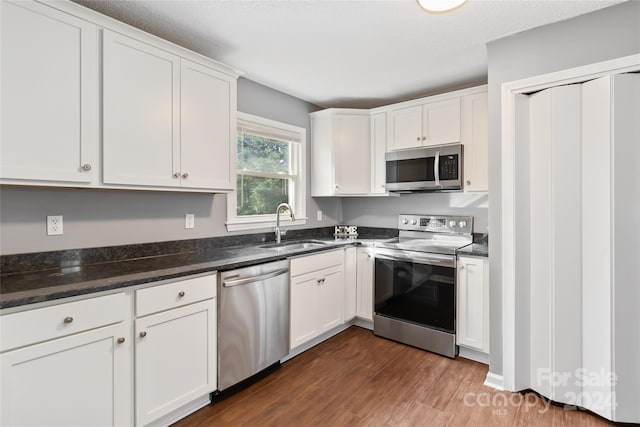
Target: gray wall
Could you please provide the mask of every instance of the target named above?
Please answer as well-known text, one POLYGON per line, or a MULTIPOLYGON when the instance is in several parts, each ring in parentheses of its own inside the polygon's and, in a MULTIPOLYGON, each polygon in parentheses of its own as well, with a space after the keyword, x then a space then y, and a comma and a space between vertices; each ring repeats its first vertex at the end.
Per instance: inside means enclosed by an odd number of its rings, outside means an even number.
POLYGON ((474 215, 474 233, 487 233, 488 215, 488 196, 484 194, 444 193, 417 193, 415 194, 402 194, 398 196, 367 198, 352 198, 344 199, 342 203, 342 215, 343 223, 363 226, 397 228, 397 218, 399 214, 426 214, 463 215, 474 215))
MULTIPOLYGON (((226 195, 193 194, 166 192, 107 190, 1 187, 0 192, 0 254, 7 254, 173 240, 219 236, 227 234, 224 223, 226 219, 226 195), (46 236, 46 215, 64 215, 64 236, 46 236), (195 213, 195 229, 184 229, 184 213, 195 213)), ((319 109, 318 107, 240 77, 238 84, 238 110, 244 112, 306 128, 308 144, 310 139, 308 113, 319 109)), ((304 228, 335 225, 340 219, 340 201, 329 199, 316 201, 307 197, 308 222, 304 228), (323 222, 316 221, 316 210, 323 210, 323 222)), ((311 150, 307 149, 307 158, 311 150)))
POLYGON ((523 32, 488 44, 489 122, 489 202, 492 208, 489 214, 490 237, 491 323, 491 356, 490 371, 499 375, 503 373, 502 344, 502 319, 501 210, 501 84, 512 81, 616 58, 640 53, 640 1, 631 1, 562 22, 523 32))

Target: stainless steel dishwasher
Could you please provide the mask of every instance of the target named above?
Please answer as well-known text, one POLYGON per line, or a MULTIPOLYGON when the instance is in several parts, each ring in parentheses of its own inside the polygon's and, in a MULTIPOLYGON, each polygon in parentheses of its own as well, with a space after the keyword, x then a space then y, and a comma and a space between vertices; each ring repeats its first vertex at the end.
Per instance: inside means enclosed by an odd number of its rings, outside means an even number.
POLYGON ((221 273, 218 287, 218 389, 222 391, 246 379, 277 362, 289 352, 289 260, 284 260, 221 273))

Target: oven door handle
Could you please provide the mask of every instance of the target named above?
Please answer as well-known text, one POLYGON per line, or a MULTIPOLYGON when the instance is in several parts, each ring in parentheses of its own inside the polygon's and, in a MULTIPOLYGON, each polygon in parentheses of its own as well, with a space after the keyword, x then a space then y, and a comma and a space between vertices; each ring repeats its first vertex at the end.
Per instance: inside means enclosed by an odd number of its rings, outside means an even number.
POLYGON ((393 261, 402 261, 420 264, 441 266, 450 267, 455 267, 455 257, 445 256, 419 254, 412 251, 411 256, 393 255, 377 253, 375 255, 375 259, 383 259, 393 261))

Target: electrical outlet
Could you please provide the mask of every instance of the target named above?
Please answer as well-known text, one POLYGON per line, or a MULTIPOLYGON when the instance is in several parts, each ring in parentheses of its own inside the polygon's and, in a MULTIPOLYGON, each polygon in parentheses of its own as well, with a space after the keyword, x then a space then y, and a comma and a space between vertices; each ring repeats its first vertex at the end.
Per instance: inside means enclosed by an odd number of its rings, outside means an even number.
POLYGON ((186 214, 185 217, 185 227, 186 229, 190 229, 194 228, 195 224, 195 215, 193 214, 186 214))
POLYGON ((63 218, 62 214, 57 216, 47 216, 47 235, 63 235, 63 218))
POLYGON ((317 221, 322 221, 323 217, 323 214, 321 210, 318 210, 317 213, 317 221))

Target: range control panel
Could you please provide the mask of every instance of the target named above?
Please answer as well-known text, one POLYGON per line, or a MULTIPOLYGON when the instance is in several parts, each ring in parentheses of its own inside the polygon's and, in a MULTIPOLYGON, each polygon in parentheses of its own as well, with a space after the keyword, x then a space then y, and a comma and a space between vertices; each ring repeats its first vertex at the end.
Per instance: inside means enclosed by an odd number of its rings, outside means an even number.
POLYGON ((471 234, 473 229, 473 216, 448 216, 426 215, 400 214, 398 221, 398 230, 404 230, 430 232, 436 232, 462 234, 471 234))

